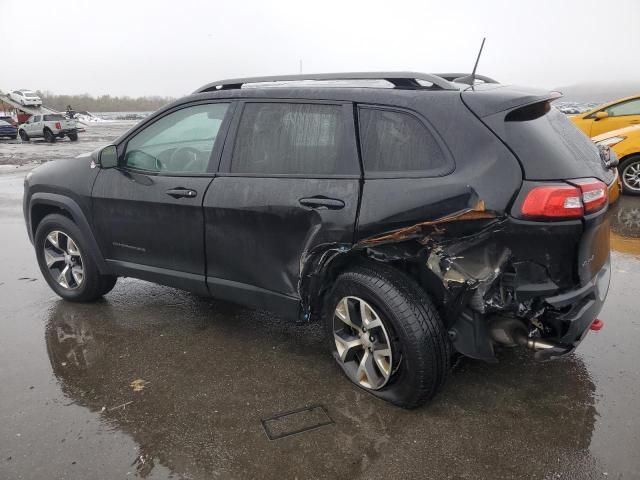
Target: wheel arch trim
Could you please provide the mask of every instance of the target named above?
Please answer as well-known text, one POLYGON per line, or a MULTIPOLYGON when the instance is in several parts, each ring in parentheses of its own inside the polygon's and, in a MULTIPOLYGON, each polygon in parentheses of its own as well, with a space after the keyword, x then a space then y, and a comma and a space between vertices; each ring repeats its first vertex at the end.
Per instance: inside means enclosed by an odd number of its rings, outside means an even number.
POLYGON ((73 199, 59 194, 44 192, 38 192, 32 194, 29 205, 28 232, 30 240, 34 242, 35 231, 37 226, 33 224, 33 217, 32 213, 34 208, 39 205, 47 205, 56 207, 68 212, 74 222, 80 230, 83 235, 89 250, 98 267, 100 274, 110 274, 111 272, 104 258, 87 219, 79 205, 73 199))

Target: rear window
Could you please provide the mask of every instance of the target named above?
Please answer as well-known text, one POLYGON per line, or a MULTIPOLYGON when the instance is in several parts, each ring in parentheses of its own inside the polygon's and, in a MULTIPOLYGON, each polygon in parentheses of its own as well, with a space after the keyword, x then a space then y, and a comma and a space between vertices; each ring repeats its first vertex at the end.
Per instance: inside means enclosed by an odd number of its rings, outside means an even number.
POLYGON ((551 180, 590 177, 596 177, 610 184, 614 177, 614 172, 604 167, 597 148, 591 140, 585 135, 561 112, 557 108, 548 106, 548 102, 541 102, 511 111, 501 120, 500 115, 487 120, 518 158, 523 166, 526 178, 532 180, 551 180))
POLYGON ((453 168, 453 164, 446 157, 433 134, 429 130, 416 116, 405 112, 377 108, 361 107, 359 113, 360 138, 365 172, 376 174, 390 174, 408 173, 426 176, 439 176, 450 172, 453 168))
POLYGON ((349 167, 342 162, 345 139, 342 105, 283 103, 247 103, 244 108, 238 129, 231 165, 231 173, 266 174, 344 174, 349 167))
POLYGON ((65 120, 65 119, 62 115, 58 114, 47 114, 49 115, 44 115, 44 121, 58 121, 65 120))

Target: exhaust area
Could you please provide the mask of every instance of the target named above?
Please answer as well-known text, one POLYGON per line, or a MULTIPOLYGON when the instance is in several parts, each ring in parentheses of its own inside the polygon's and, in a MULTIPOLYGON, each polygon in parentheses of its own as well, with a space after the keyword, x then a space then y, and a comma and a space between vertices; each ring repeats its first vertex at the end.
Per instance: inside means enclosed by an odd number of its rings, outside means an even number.
POLYGON ((559 344, 543 339, 534 337, 529 337, 527 329, 524 323, 514 318, 502 317, 498 317, 490 322, 489 332, 493 341, 499 344, 512 347, 519 346, 527 348, 534 351, 551 349, 556 348, 562 348, 559 344))

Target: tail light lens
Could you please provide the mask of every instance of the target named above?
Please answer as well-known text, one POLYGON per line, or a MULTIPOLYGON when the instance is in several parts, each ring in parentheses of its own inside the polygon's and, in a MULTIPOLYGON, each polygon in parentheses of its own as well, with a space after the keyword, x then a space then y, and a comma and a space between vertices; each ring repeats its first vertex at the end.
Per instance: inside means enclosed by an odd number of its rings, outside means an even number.
POLYGON ((596 179, 583 179, 579 180, 571 181, 571 183, 579 187, 582 193, 582 200, 584 205, 585 213, 591 213, 599 210, 607 204, 608 198, 608 190, 606 184, 596 179))
POLYGON ((606 184, 596 179, 581 179, 579 180, 570 180, 571 184, 546 185, 532 188, 528 193, 521 207, 521 212, 524 217, 535 218, 568 219, 579 218, 586 213, 592 213, 601 209, 607 204, 608 194, 606 184))
POLYGON ((584 213, 580 189, 576 187, 568 185, 559 185, 557 186, 544 186, 536 187, 529 191, 522 205, 522 212, 523 216, 535 218, 541 217, 550 218, 580 218, 584 213))
POLYGON ((55 124, 55 128, 59 130, 60 128, 61 130, 61 124, 60 122, 56 122, 55 124))

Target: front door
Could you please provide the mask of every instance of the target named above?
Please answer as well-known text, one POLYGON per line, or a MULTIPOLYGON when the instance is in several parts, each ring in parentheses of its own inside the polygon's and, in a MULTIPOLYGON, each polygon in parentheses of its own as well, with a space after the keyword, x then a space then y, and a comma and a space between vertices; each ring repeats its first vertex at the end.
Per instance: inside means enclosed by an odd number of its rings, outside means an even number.
POLYGON ((186 106, 178 109, 144 126, 118 147, 121 157, 118 168, 102 170, 97 178, 92 192, 94 229, 107 263, 119 274, 128 275, 195 291, 206 293, 202 202, 218 163, 224 119, 229 109, 229 103, 211 103, 186 106))
POLYGON ((29 118, 24 127, 24 129, 30 137, 41 136, 42 134, 42 129, 40 124, 42 117, 41 115, 34 115, 29 118))
POLYGON ((612 105, 603 110, 608 116, 601 119, 594 119, 591 125, 591 129, 590 136, 593 137, 610 131, 615 130, 633 125, 640 124, 640 98, 629 100, 612 105))
POLYGON ((360 186, 360 171, 353 125, 353 107, 349 104, 299 102, 292 101, 252 101, 240 106, 233 122, 235 137, 226 142, 221 171, 210 186, 204 201, 206 226, 207 278, 211 294, 239 302, 295 315, 299 302, 299 287, 304 263, 321 249, 352 244, 360 186))

